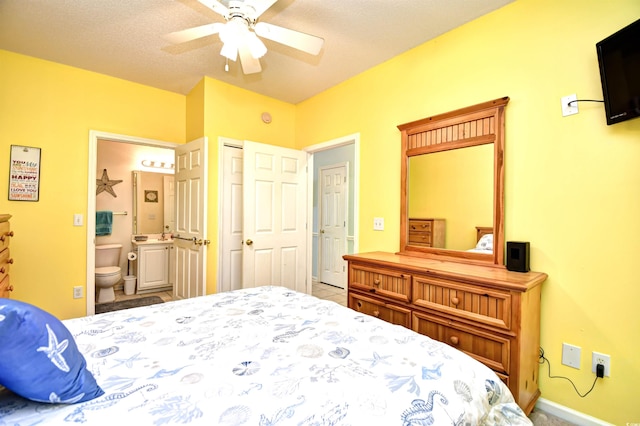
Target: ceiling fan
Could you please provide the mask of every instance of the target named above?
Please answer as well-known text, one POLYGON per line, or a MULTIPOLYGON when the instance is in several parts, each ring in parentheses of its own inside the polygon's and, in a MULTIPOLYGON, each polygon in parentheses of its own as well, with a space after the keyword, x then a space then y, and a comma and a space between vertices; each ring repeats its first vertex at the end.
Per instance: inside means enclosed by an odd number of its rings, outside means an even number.
POLYGON ((235 62, 239 54, 244 75, 261 72, 260 58, 266 54, 267 49, 260 37, 315 55, 319 54, 324 42, 322 38, 263 22, 257 22, 258 18, 278 0, 230 0, 227 6, 216 0, 197 0, 202 4, 220 15, 225 19, 226 23, 212 23, 167 34, 164 38, 173 43, 182 43, 218 33, 223 45, 219 54, 235 62))

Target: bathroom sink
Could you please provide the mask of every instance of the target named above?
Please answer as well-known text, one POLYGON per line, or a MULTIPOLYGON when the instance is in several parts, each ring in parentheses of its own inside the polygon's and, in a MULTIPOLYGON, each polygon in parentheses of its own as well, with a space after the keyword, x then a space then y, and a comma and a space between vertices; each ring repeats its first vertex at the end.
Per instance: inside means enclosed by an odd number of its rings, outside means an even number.
POLYGON ((132 243, 139 245, 160 244, 168 244, 173 243, 173 239, 164 239, 166 240, 155 238, 149 238, 145 241, 137 241, 133 240, 132 243))

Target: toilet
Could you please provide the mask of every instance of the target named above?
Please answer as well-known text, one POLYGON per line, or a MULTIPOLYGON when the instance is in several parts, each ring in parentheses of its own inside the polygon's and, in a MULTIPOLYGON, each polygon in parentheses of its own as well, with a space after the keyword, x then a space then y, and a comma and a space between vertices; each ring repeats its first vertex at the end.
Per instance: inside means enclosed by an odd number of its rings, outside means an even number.
POLYGON ((95 256, 95 285, 98 292, 97 299, 97 303, 102 303, 113 302, 115 299, 114 286, 121 281, 122 275, 119 265, 122 246, 121 244, 108 244, 104 245, 96 245, 95 256))

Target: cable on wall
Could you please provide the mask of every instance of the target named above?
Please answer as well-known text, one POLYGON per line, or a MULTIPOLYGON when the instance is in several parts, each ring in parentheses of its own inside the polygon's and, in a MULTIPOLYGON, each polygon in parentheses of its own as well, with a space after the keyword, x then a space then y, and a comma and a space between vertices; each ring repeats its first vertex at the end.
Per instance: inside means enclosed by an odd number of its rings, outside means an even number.
POLYGON ((548 359, 544 355, 544 351, 542 347, 540 347, 540 354, 539 358, 540 358, 539 364, 543 364, 546 362, 548 366, 548 377, 552 379, 560 378, 569 381, 578 395, 582 398, 586 397, 594 388, 597 381, 599 377, 597 375, 591 387, 586 393, 582 394, 580 393, 575 385, 572 380, 567 377, 563 376, 551 376, 551 365, 548 359))
POLYGON ((567 106, 573 106, 571 105, 575 102, 595 102, 604 103, 604 100, 600 100, 584 99, 578 99, 570 101, 567 104, 567 106))

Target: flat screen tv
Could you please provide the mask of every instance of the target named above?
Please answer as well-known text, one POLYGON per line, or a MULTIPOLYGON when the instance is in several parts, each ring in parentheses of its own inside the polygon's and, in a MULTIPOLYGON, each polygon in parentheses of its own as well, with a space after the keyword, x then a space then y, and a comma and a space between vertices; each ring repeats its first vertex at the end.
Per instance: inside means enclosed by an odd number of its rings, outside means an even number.
POLYGON ((640 117, 640 19, 639 19, 596 44, 603 93, 607 124, 610 125, 635 118, 640 117))

